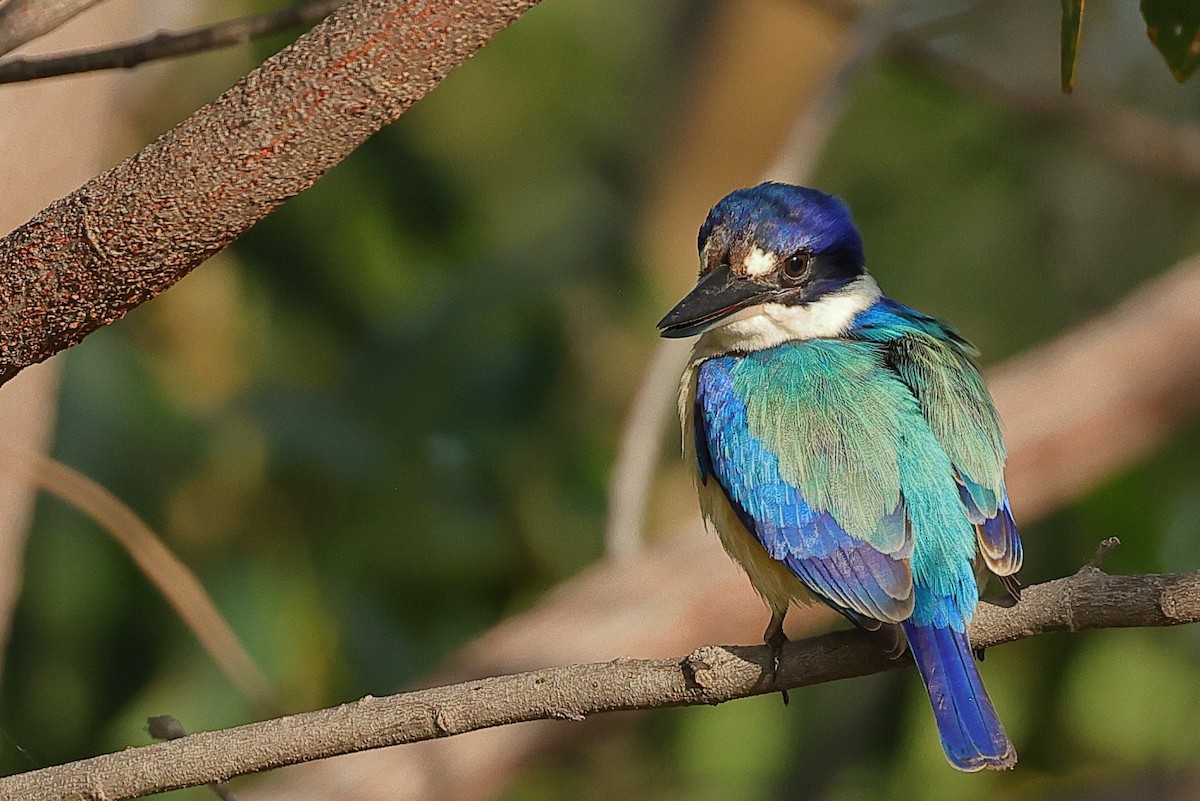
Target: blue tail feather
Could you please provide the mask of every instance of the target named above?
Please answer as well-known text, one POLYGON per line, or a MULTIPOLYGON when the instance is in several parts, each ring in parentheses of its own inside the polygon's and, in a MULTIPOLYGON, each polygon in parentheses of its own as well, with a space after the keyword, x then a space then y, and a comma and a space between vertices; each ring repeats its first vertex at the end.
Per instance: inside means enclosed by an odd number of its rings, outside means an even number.
POLYGON ((1003 727, 982 684, 966 633, 949 628, 917 625, 906 621, 903 626, 915 661, 927 688, 945 754, 953 766, 964 771, 1012 768, 1016 762, 1016 752, 1003 727))

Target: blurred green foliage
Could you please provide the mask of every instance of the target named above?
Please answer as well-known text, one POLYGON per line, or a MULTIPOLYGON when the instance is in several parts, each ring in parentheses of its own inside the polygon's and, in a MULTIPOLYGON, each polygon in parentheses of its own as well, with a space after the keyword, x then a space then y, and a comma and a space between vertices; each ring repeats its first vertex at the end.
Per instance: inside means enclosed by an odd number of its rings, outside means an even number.
MULTIPOLYGON (((249 648, 297 709, 396 689, 435 669, 449 652, 599 557, 608 472, 622 420, 654 338, 653 322, 672 299, 657 296, 630 243, 656 156, 669 147, 710 3, 547 0, 401 119, 176 289, 72 350, 64 383, 56 456, 103 483, 138 511, 198 573, 249 648)), ((732 799, 1055 798, 1115 788, 1199 781, 1200 731, 1191 724, 1200 703, 1200 629, 1048 636, 990 652, 982 672, 1023 758, 1015 774, 960 776, 945 766, 919 682, 905 672, 796 691, 787 709, 775 697, 638 716, 530 769, 504 795, 513 801, 559 798, 732 799)), ((1134 287, 1200 246, 1200 188, 1175 176, 1149 175, 1096 150, 1085 138, 953 87, 941 76, 884 60, 860 80, 823 160, 817 184, 848 199, 863 230, 871 267, 890 295, 953 321, 994 361, 1026 349, 1115 302, 1134 287)), ((170 712, 193 731, 237 724, 253 715, 120 550, 80 514, 52 500, 40 502, 0 698, 0 763, 10 773, 146 741, 145 717, 170 712)), ((1124 540, 1107 566, 1125 572, 1196 569, 1200 493, 1200 427, 1191 427, 1148 463, 1133 466, 1070 507, 1025 530, 1028 583, 1073 572, 1106 535, 1124 540)), ((1146 89, 1162 69, 1118 35, 1137 12, 1099 9, 1089 20, 1089 47, 1109 59, 1088 90, 1190 122, 1200 107, 1196 88, 1146 89)), ((1032 49, 1015 31, 1044 25, 1030 2, 1006 10, 1007 29, 966 19, 953 47, 968 56, 999 35, 1013 60, 1032 49)), ((1055 41, 1047 37, 1035 51, 1053 65, 1055 41)))

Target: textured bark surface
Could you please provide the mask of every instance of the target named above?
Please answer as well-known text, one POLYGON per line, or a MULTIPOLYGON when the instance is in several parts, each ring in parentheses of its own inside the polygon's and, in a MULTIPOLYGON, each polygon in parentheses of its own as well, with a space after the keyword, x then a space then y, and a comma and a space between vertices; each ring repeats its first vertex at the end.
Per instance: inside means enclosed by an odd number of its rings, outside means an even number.
POLYGON ((272 11, 212 24, 184 31, 162 31, 134 40, 115 45, 82 48, 69 52, 45 56, 7 58, 0 62, 0 83, 12 83, 93 71, 131 68, 153 60, 169 58, 240 44, 276 32, 301 25, 309 26, 322 19, 347 0, 310 0, 272 11))
POLYGON ((71 18, 101 1, 99 0, 9 0, 0 5, 0 54, 6 53, 53 30, 71 18))
POLYGON ((224 94, 134 156, 49 207, 0 242, 0 384, 25 367, 70 346, 166 289, 344 158, 373 133, 397 117, 538 0, 408 0, 352 0, 308 34, 261 65, 224 94))
MULTIPOLYGON (((226 779, 247 773, 347 753, 450 736, 484 728, 537 720, 580 720, 599 712, 719 703, 733 699, 890 670, 912 663, 907 659, 891 661, 857 631, 843 631, 786 644, 778 673, 770 677, 771 654, 765 646, 705 646, 680 659, 627 659, 525 672, 378 698, 367 697, 353 703, 128 750, 0 780, 0 798, 52 801, 87 798, 115 801, 226 779)), ((1200 621, 1200 573, 1114 577, 1087 566, 1075 575, 1027 588, 1020 603, 1008 609, 982 604, 970 634, 974 647, 985 648, 1047 632, 1142 626, 1168 626, 1200 621)))
MULTIPOLYGON (((13 88, 0 93, 0 145, 8 157, 0 159, 0 185, 3 189, 3 201, 0 205, 0 232, 10 231, 47 203, 102 170, 113 149, 114 130, 120 128, 121 113, 114 99, 118 92, 118 76, 105 76, 89 80, 13 88)), ((0 451, 37 456, 49 449, 54 427, 61 360, 53 360, 25 373, 0 389, 0 451)), ((7 650, 12 614, 22 586, 25 542, 33 512, 35 487, 0 473, 0 654, 7 650)), ((89 39, 127 36, 140 11, 134 0, 111 0, 91 13, 87 30, 68 25, 41 38, 31 49, 60 50, 83 47, 89 39)), ((12 31, 18 10, 52 12, 69 4, 52 2, 12 3, 0 6, 0 52, 4 49, 5 36, 12 31)))

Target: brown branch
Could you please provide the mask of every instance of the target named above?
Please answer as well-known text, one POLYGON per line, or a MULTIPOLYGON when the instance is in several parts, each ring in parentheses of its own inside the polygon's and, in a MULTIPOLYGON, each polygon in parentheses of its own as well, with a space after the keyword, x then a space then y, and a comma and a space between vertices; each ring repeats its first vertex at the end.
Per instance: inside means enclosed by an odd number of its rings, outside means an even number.
MULTIPOLYGON (((885 12, 857 15, 843 26, 814 25, 806 8, 726 6, 712 24, 710 35, 698 44, 699 61, 719 65, 696 76, 692 106, 669 153, 667 169, 659 171, 641 224, 642 260, 648 264, 672 265, 670 273, 682 267, 690 275, 696 258, 691 237, 666 237, 661 232, 691 230, 712 201, 733 186, 764 179, 804 184, 841 115, 854 79, 870 62, 891 17, 885 12), (788 113, 761 118, 749 130, 736 121, 768 101, 745 88, 758 76, 770 74, 771 107, 788 113), (711 155, 734 135, 742 146, 715 163, 711 155), (827 47, 832 58, 814 58, 813 52, 827 47)), ((608 556, 629 558, 642 548, 644 526, 666 439, 662 434, 675 414, 679 380, 692 346, 685 340, 658 340, 631 404, 611 470, 604 538, 608 556)))
MULTIPOLYGON (((0 779, 0 797, 38 801, 95 798, 117 801, 341 754, 444 737, 514 723, 541 720, 578 720, 603 712, 718 703, 744 697, 881 672, 903 666, 906 661, 890 661, 857 631, 843 631, 787 644, 776 677, 769 678, 770 653, 764 646, 703 646, 682 659, 623 659, 494 677, 379 698, 369 697, 344 705, 132 749, 0 779)), ((1170 626, 1200 621, 1200 573, 1112 577, 1089 565, 1074 575, 1028 588, 1019 604, 1007 609, 982 604, 971 634, 972 645, 981 649, 1053 631, 1079 631, 1105 628, 1170 626)))
MULTIPOLYGON (((180 721, 171 715, 161 715, 148 718, 147 727, 149 735, 158 740, 169 741, 181 739, 188 736, 180 721)), ((208 785, 222 801, 237 801, 236 796, 225 782, 213 782, 208 785)))
POLYGON ((1200 309, 1194 301, 1200 294, 1200 257, 1198 253, 1134 290, 1112 310, 988 371, 986 376, 1004 425, 1009 452, 1007 469, 1008 487, 1020 521, 1035 518, 1082 495, 1123 467, 1153 452, 1176 430, 1200 411, 1200 309))
MULTIPOLYGON (((0 391, 0 441, 13 445, 22 453, 39 454, 49 447, 55 425, 61 360, 49 362, 27 371, 0 391)), ((36 490, 24 482, 0 481, 0 656, 6 652, 23 580, 24 550, 34 511, 36 490)))
POLYGON ((99 0, 10 0, 0 5, 0 54, 6 53, 53 30, 67 21, 101 1, 99 0))
MULTIPOLYGON (((9 231, 52 199, 76 187, 111 161, 111 137, 96 129, 100 120, 117 121, 124 116, 113 108, 115 81, 108 76, 84 84, 78 82, 44 86, 35 91, 8 92, 0 102, 0 142, 21 143, 21 157, 0 159, 0 184, 4 189, 4 201, 0 205, 0 231, 9 231)), ((0 442, 13 451, 44 453, 50 446, 57 416, 59 376, 63 364, 52 360, 25 372, 0 390, 0 442)), ((37 490, 23 482, 0 480, 0 655, 6 653, 12 614, 19 597, 24 571, 24 548, 37 490)), ((88 21, 87 30, 58 30, 46 37, 46 44, 69 46, 87 35, 120 36, 128 34, 129 17, 117 4, 98 8, 88 21)), ((12 1, 0 7, 7 12, 13 8, 12 1)), ((5 26, 0 22, 0 39, 5 26)))
POLYGON ((1200 132, 1195 124, 1169 122, 1161 117, 1107 100, 1016 86, 960 59, 939 50, 917 36, 903 35, 892 41, 891 53, 903 64, 923 70, 972 96, 985 98, 1002 107, 1076 132, 1136 171, 1152 172, 1169 180, 1193 183, 1200 181, 1200 132))
MULTIPOLYGON (((977 4, 960 11, 952 12, 911 28, 895 30, 888 38, 883 50, 903 64, 922 70, 972 96, 985 98, 1010 110, 1074 130, 1135 170, 1151 171, 1170 180, 1194 183, 1200 180, 1200 132, 1195 124, 1175 124, 1155 115, 1112 102, 1077 95, 1067 96, 1057 90, 1038 87, 1023 87, 933 45, 929 39, 951 32, 960 32, 961 21, 984 6, 977 4)), ((854 0, 803 0, 809 5, 847 24, 860 18, 868 6, 854 0)))
POLYGON ((24 368, 76 343, 167 288, 231 242, 290 197, 302 191, 384 125, 391 122, 538 0, 350 0, 313 30, 251 72, 226 93, 131 158, 55 203, 0 242, 0 384, 24 368))
POLYGON ((153 60, 177 57, 240 44, 300 25, 310 25, 326 17, 347 0, 311 0, 293 6, 179 32, 162 31, 146 37, 119 44, 80 51, 44 56, 16 58, 0 61, 0 84, 111 69, 128 69, 153 60))
MULTIPOLYGON (((987 372, 1009 443, 1008 483, 1020 524, 1028 524, 1061 507, 1135 461, 1145 458, 1200 412, 1200 308, 1200 254, 1136 289, 1116 308, 987 372)), ((761 631, 767 613, 744 576, 698 522, 690 479, 683 475, 659 494, 660 504, 690 511, 686 519, 662 531, 634 559, 602 561, 560 586, 529 609, 480 636, 450 659, 449 678, 517 672, 536 666, 598 660, 615 653, 655 656, 686 650, 701 642, 750 641, 761 631)), ((318 801, 347 797, 394 800, 428 798, 435 786, 439 797, 474 801, 493 796, 495 788, 535 754, 554 747, 576 731, 546 723, 475 735, 469 740, 445 740, 357 756, 350 767, 339 761, 316 763, 278 774, 246 794, 262 801, 318 801)), ((806 627, 790 632, 801 637, 818 624, 816 608, 788 620, 806 627)))

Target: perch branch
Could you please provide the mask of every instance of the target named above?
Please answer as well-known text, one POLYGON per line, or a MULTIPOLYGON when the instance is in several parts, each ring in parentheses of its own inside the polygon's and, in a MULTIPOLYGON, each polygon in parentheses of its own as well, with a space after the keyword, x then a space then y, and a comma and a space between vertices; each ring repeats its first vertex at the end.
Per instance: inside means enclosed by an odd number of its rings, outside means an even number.
POLYGON ((87 334, 124 316, 129 310, 162 292, 347 156, 366 139, 438 85, 447 74, 529 9, 538 0, 350 0, 322 23, 246 76, 227 92, 126 161, 53 204, 0 241, 0 384, 24 368, 82 340, 87 334))
POLYGON ((163 31, 138 39, 114 45, 45 56, 12 58, 0 62, 0 84, 11 83, 103 70, 131 68, 150 61, 187 55, 240 44, 297 26, 314 24, 342 5, 347 0, 311 0, 307 2, 269 12, 247 16, 185 31, 163 31))
MULTIPOLYGON (((347 753, 450 736, 486 728, 536 720, 579 720, 600 712, 718 703, 739 698, 886 671, 906 664, 889 660, 856 631, 842 631, 787 644, 775 679, 769 679, 770 652, 763 646, 703 646, 682 659, 631 659, 547 669, 471 681, 380 698, 370 697, 340 706, 182 738, 0 779, 0 797, 37 801, 98 798, 114 801, 228 779, 234 776, 347 753)), ((1200 621, 1200 573, 1132 576, 1113 576, 1087 565, 1074 575, 1025 589, 1021 602, 1006 609, 982 603, 971 632, 972 646, 981 649, 1053 631, 1079 631, 1104 628, 1169 626, 1200 621)))
MULTIPOLYGON (((158 740, 168 741, 180 739, 188 735, 179 720, 170 715, 160 715, 148 718, 148 731, 151 736, 158 740)), ((215 782, 208 785, 222 801, 237 801, 236 797, 225 782, 215 782)))

